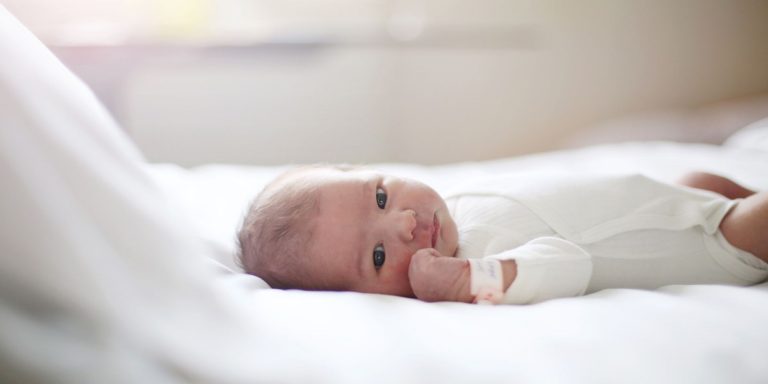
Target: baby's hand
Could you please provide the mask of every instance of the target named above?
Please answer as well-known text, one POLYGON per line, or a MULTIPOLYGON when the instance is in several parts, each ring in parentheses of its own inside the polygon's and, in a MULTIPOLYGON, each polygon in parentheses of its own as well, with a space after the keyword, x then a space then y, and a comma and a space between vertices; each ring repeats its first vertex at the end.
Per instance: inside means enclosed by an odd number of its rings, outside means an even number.
POLYGON ((440 301, 449 301, 472 302, 473 297, 470 293, 470 272, 468 260, 442 256, 436 249, 426 248, 417 251, 413 256, 410 263, 409 276, 410 283, 416 297, 422 300, 431 302, 440 301))

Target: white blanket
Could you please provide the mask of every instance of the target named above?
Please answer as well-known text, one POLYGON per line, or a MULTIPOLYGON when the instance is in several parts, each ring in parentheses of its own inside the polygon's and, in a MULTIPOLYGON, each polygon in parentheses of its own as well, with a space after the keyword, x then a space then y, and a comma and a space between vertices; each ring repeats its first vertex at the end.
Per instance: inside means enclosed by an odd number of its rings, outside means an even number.
MULTIPOLYGON (((220 273, 205 262, 214 257, 232 266, 233 233, 248 199, 280 169, 215 166, 188 171, 170 166, 149 167, 84 86, 54 59, 44 47, 0 6, 0 240, 0 382, 250 383, 255 382, 339 383, 512 382, 762 383, 768 379, 768 285, 745 288, 718 286, 674 286, 655 291, 611 290, 579 298, 557 300, 534 306, 481 307, 454 303, 430 304, 409 299, 354 293, 325 293, 258 289, 258 280, 238 274, 220 273)), ((691 167, 718 171, 756 188, 767 188, 768 151, 659 143, 610 146, 474 164, 462 164, 431 168, 388 164, 382 168, 420 178, 444 191, 456 177, 472 177, 502 171, 541 169, 573 170, 609 168, 645 171, 668 179, 691 167)))

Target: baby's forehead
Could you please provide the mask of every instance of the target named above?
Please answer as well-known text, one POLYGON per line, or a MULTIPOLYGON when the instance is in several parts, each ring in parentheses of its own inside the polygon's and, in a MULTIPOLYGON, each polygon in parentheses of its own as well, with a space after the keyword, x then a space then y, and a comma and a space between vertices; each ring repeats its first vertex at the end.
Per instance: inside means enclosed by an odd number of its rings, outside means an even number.
MULTIPOLYGON (((364 208, 369 195, 375 195, 376 181, 385 176, 374 170, 363 168, 358 168, 351 170, 341 170, 333 168, 308 169, 297 181, 293 187, 298 189, 299 194, 309 193, 314 195, 318 204, 313 216, 314 219, 332 218, 339 215, 348 217, 360 208, 364 208)), ((373 196, 370 201, 375 201, 373 196)))
POLYGON ((312 224, 316 231, 324 236, 336 237, 343 234, 349 237, 359 229, 359 224, 369 216, 371 207, 375 206, 375 184, 367 182, 371 180, 328 179, 317 186, 318 206, 312 217, 312 224))

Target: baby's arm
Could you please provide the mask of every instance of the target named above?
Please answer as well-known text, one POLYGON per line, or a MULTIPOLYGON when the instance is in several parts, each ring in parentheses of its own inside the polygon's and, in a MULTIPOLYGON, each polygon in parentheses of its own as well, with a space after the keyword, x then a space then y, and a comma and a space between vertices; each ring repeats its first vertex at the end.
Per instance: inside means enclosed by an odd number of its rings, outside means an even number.
MULTIPOLYGON (((501 261, 503 277, 503 304, 526 304, 539 302, 553 298, 577 296, 585 293, 592 274, 592 266, 591 257, 582 248, 571 242, 557 237, 541 237, 511 250, 487 257, 501 261)), ((468 260, 441 256, 434 250, 426 249, 418 251, 411 260, 409 276, 415 295, 420 299, 427 301, 453 301, 472 302, 474 298, 470 291, 471 275, 468 260)))
MULTIPOLYGON (((470 290, 471 284, 470 268, 468 260, 459 258, 442 256, 437 250, 429 248, 420 250, 415 253, 411 260, 409 271, 409 277, 413 291, 417 298, 428 302, 445 301, 471 302, 475 299, 470 290)), ((512 260, 501 260, 503 280, 502 286, 505 291, 513 282, 517 273, 516 262, 512 260)))
POLYGON ((517 267, 517 275, 515 281, 505 292, 502 302, 506 304, 528 304, 540 302, 551 299, 583 295, 586 291, 592 276, 592 258, 584 249, 572 242, 558 237, 541 237, 530 241, 522 246, 488 257, 502 260, 515 259, 517 267))

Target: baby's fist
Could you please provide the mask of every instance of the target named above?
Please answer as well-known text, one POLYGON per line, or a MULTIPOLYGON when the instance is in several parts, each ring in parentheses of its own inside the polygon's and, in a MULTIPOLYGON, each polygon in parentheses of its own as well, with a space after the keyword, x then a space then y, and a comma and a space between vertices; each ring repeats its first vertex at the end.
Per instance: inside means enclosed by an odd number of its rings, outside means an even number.
POLYGON ((417 298, 428 302, 441 301, 452 301, 471 302, 473 298, 470 293, 470 273, 468 260, 442 256, 436 249, 426 248, 417 251, 412 257, 409 269, 409 278, 413 291, 417 298))

